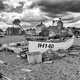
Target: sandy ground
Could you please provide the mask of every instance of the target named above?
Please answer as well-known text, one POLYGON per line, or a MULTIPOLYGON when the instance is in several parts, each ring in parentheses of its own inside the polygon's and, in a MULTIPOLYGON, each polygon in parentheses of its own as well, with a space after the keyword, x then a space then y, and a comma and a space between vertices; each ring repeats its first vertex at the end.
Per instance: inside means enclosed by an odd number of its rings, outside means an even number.
MULTIPOLYGON (((31 65, 28 64, 27 59, 23 59, 16 57, 16 54, 15 53, 7 52, 0 52, 0 60, 4 61, 5 63, 6 64, 1 64, 0 62, 0 72, 1 72, 6 76, 12 80, 80 80, 80 55, 77 56, 73 55, 69 56, 69 55, 65 57, 61 58, 58 58, 54 59, 52 64, 47 64, 43 63, 39 64, 31 65), (20 70, 24 68, 27 69, 32 70, 31 72, 27 71, 22 71, 20 70)), ((2 43, 6 43, 7 40, 7 43, 19 40, 23 40, 25 39, 21 36, 22 37, 18 36, 17 37, 13 38, 15 37, 9 37, 9 38, 7 37, 0 39, 1 41, 0 40, 0 44, 2 40, 2 43), (8 41, 8 39, 13 39, 10 41, 8 41)), ((75 39, 74 45, 80 45, 79 42, 80 44, 80 39, 76 40, 78 39, 75 39)), ((79 52, 78 50, 77 52, 79 52)), ((5 80, 4 78, 3 80, 5 80)))

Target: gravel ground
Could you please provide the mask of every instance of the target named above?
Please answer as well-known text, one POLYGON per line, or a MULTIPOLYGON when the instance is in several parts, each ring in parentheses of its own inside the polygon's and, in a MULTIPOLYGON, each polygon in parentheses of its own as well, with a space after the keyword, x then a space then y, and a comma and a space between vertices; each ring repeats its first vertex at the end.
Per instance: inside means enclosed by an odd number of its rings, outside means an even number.
POLYGON ((17 58, 16 55, 17 54, 10 55, 8 56, 9 53, 6 52, 6 55, 5 52, 1 53, 0 54, 5 54, 5 57, 4 55, 0 55, 0 60, 2 60, 6 63, 4 64, 0 64, 0 72, 1 72, 8 77, 13 80, 80 80, 80 57, 74 56, 70 56, 64 57, 60 59, 53 60, 53 63, 52 64, 48 64, 42 63, 41 64, 29 65, 26 59, 17 58), (32 70, 31 72, 21 71, 22 68, 23 70, 23 68, 32 70))
MULTIPOLYGON (((65 57, 61 58, 54 59, 52 64, 47 64, 43 63, 39 64, 31 65, 28 64, 27 59, 23 59, 16 57, 16 54, 15 53, 7 52, 0 52, 0 60, 4 61, 6 63, 2 64, 0 62, 0 72, 4 74, 6 76, 12 80, 80 80, 80 58, 79 54, 78 56, 73 55, 69 55, 65 57), (21 71, 21 69, 24 69, 22 68, 33 70, 29 72, 30 71, 21 71)), ((77 52, 79 52, 78 50, 77 52)), ((3 80, 5 80, 4 78, 3 80)))

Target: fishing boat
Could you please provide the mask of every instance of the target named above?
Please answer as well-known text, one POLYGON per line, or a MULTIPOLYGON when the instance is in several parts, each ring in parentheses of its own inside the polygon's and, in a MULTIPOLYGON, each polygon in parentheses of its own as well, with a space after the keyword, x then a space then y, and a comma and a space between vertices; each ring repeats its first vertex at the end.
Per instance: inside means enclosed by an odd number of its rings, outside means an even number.
POLYGON ((28 48, 29 52, 41 52, 42 53, 49 49, 54 50, 52 51, 56 51, 60 49, 61 49, 65 50, 69 48, 73 45, 74 39, 75 36, 71 33, 69 33, 70 31, 64 28, 63 29, 63 24, 61 20, 62 19, 56 19, 52 21, 55 22, 53 23, 58 25, 56 26, 57 25, 50 26, 47 28, 41 21, 41 25, 40 23, 37 27, 36 25, 36 31, 35 29, 36 33, 36 34, 33 35, 33 32, 32 34, 33 30, 32 32, 31 30, 33 29, 30 30, 31 32, 29 33, 31 34, 26 34, 25 37, 29 44, 28 43, 28 48), (66 35, 64 34, 69 35, 68 37, 63 35, 66 35), (62 40, 61 39, 61 38, 66 38, 62 40), (58 38, 56 35, 59 35, 58 38), (53 33, 50 32, 55 32, 53 33), (54 34, 55 33, 55 37, 54 34), (38 32, 40 33, 37 33, 38 32))
POLYGON ((60 41, 56 42, 52 41, 54 42, 50 41, 49 42, 47 41, 28 41, 29 43, 29 47, 28 45, 29 51, 30 52, 41 52, 42 53, 50 49, 54 51, 56 51, 60 49, 61 49, 65 50, 69 48, 73 45, 74 39, 75 36, 73 34, 73 36, 65 40, 60 42, 58 42, 60 41))

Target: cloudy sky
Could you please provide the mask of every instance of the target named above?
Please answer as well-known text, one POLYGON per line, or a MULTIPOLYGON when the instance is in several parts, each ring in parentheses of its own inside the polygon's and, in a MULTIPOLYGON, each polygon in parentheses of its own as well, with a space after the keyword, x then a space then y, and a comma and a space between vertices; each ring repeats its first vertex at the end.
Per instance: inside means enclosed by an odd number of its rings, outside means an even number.
POLYGON ((16 18, 18 18, 24 21, 30 22, 31 21, 38 21, 42 20, 51 19, 57 16, 60 17, 64 18, 63 19, 63 20, 67 20, 73 22, 79 20, 80 20, 80 0, 0 0, 0 21, 3 21, 9 24, 16 18))

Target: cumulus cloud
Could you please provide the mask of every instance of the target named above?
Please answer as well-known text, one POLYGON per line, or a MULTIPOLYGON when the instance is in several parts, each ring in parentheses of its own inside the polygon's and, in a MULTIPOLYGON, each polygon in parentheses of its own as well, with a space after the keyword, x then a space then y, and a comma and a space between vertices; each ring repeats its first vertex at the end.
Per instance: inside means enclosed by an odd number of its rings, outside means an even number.
POLYGON ((4 1, 3 2, 3 3, 9 5, 11 7, 17 8, 15 7, 20 6, 19 1, 20 0, 6 0, 4 1))
POLYGON ((11 23, 12 20, 16 18, 20 18, 21 20, 28 21, 38 21, 48 19, 50 19, 57 16, 63 17, 64 20, 71 20, 79 16, 80 15, 76 16, 78 14, 71 14, 74 12, 80 12, 80 1, 78 0, 74 1, 76 0, 2 0, 3 6, 7 6, 7 8, 5 7, 6 8, 4 13, 4 11, 0 13, 0 19, 1 19, 7 22, 7 23, 11 23))
MULTIPOLYGON (((13 18, 17 16, 21 18, 19 19, 22 19, 23 21, 23 19, 28 21, 29 20, 33 20, 31 21, 36 20, 34 21, 38 20, 42 20, 48 18, 48 16, 46 16, 46 13, 40 9, 40 7, 36 4, 40 1, 38 0, 7 0, 3 1, 4 5, 7 5, 7 9, 4 10, 7 12, 0 13, 6 17, 9 17, 8 19, 12 19, 10 18, 15 19, 13 18), (34 7, 30 7, 34 4, 35 4, 34 7)), ((6 20, 7 18, 4 19, 6 20)), ((10 21, 12 20, 8 20, 10 21)), ((3 18, 3 17, 2 16, 2 18, 3 18)))
POLYGON ((28 20, 26 21, 30 20, 34 21, 32 20, 36 21, 34 20, 38 21, 36 20, 42 20, 48 18, 46 15, 46 13, 41 11, 38 7, 34 7, 36 8, 25 10, 27 9, 24 10, 22 14, 23 14, 23 19, 28 20))
MULTIPOLYGON (((32 9, 32 11, 33 13, 34 7, 38 7, 36 8, 35 9, 39 8, 40 9, 40 13, 43 12, 48 13, 47 17, 48 16, 54 17, 54 15, 61 13, 68 12, 66 11, 76 12, 80 12, 80 1, 78 0, 74 1, 76 0, 7 0, 3 1, 3 3, 8 5, 8 7, 9 5, 11 9, 11 7, 15 8, 10 10, 13 10, 17 8, 17 10, 16 11, 20 9, 21 7, 23 10, 23 12, 29 12, 30 13, 32 9), (27 11, 24 11, 25 10, 27 11)), ((37 10, 34 11, 36 12, 37 10)))
POLYGON ((17 13, 13 12, 1 12, 0 15, 0 19, 5 22, 9 24, 12 24, 12 21, 17 18, 20 19, 22 18, 22 14, 17 13))
MULTIPOLYGON (((37 4, 38 0, 2 0, 0 4, 1 8, 0 6, 1 10, 0 15, 0 21, 1 23, 0 28, 5 28, 10 27, 7 25, 12 25, 12 22, 13 20, 18 18, 19 19, 23 21, 38 21, 48 18, 48 16, 46 16, 46 13, 42 11, 41 10, 39 6, 37 4), (34 7, 30 7, 34 4, 35 4, 34 7)), ((32 26, 31 23, 32 22, 28 23, 24 23, 24 25, 31 26, 32 26)))

